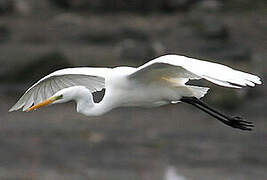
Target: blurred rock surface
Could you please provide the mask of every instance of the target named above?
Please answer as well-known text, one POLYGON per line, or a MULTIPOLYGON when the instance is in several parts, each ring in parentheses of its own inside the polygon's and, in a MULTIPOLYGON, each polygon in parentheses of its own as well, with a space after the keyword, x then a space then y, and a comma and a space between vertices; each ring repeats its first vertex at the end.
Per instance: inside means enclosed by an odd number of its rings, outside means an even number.
POLYGON ((141 12, 146 13, 149 11, 160 11, 158 10, 166 11, 185 10, 194 4, 198 0, 149 0, 145 1, 141 0, 130 1, 116 0, 97 0, 93 1, 81 0, 50 0, 57 5, 62 8, 74 10, 82 10, 102 12, 120 11, 124 11, 141 12))
POLYGON ((119 54, 122 59, 128 59, 134 62, 145 63, 147 60, 152 59, 163 54, 164 54, 164 48, 162 44, 158 42, 142 41, 135 40, 131 39, 126 39, 118 44, 117 46, 117 50, 119 54))
POLYGON ((9 39, 11 34, 9 33, 11 33, 9 29, 5 24, 1 24, 0 27, 0 43, 4 43, 5 42, 9 40, 7 39, 9 39))
POLYGON ((14 0, 0 0, 0 15, 3 14, 12 12, 14 7, 14 0))

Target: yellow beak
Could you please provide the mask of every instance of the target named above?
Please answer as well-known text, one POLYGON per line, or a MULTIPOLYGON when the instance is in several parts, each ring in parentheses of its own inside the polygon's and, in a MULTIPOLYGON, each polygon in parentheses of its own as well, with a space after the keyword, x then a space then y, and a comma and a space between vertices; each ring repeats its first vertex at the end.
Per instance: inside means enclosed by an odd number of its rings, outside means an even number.
POLYGON ((52 97, 42 102, 27 109, 26 112, 28 112, 39 108, 50 104, 57 100, 62 98, 62 95, 58 96, 52 97))

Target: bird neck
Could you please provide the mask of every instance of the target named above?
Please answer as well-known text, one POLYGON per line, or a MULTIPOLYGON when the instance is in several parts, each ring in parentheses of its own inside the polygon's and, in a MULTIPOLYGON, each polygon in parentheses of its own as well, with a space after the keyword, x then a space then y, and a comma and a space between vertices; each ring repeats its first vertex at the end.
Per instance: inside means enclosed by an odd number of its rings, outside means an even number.
POLYGON ((81 98, 78 100, 76 100, 77 104, 77 112, 81 113, 87 116, 97 116, 102 115, 112 109, 111 108, 107 103, 105 103, 104 99, 99 103, 94 103, 93 99, 91 94, 89 94, 87 98, 81 98))

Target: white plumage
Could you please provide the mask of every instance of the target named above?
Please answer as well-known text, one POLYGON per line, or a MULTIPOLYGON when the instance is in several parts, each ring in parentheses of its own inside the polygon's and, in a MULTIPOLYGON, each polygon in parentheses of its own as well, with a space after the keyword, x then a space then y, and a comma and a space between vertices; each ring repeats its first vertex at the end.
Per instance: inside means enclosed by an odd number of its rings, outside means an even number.
POLYGON ((23 111, 27 110, 32 104, 37 104, 41 102, 50 97, 60 90, 65 88, 79 85, 88 88, 92 92, 99 91, 105 87, 105 79, 104 77, 108 70, 111 70, 108 68, 89 68, 84 67, 80 68, 71 68, 59 70, 48 75, 43 78, 30 87, 20 99, 9 111, 17 110, 23 107, 23 111))
POLYGON ((75 99, 77 103, 77 111, 89 116, 100 115, 114 108, 121 106, 135 106, 150 107, 161 106, 166 104, 180 102, 183 97, 194 97, 198 99, 204 96, 209 89, 204 87, 191 86, 184 84, 191 79, 204 79, 221 86, 236 88, 240 88, 243 86, 255 86, 255 84, 261 84, 261 80, 258 76, 235 70, 224 65, 195 59, 183 56, 175 55, 166 55, 155 59, 137 68, 129 67, 105 68, 70 68, 57 71, 43 78, 29 88, 16 104, 9 111, 17 110, 21 108, 25 111, 35 109, 35 107, 29 108, 34 104, 38 104, 50 98, 62 96, 62 98, 54 99, 52 103, 60 103, 75 99), (102 101, 98 103, 93 102, 91 93, 102 89, 105 88, 105 95, 102 101))

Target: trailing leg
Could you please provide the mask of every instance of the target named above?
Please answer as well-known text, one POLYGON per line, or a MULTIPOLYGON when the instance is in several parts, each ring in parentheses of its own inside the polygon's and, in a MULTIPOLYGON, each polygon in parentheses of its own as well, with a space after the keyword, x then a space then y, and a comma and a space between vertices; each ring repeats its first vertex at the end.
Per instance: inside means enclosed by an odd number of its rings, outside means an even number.
POLYGON ((180 99, 182 100, 181 101, 192 105, 198 108, 203 111, 212 116, 223 123, 231 127, 243 130, 252 130, 253 125, 252 122, 246 121, 242 118, 238 116, 232 117, 224 114, 207 105, 207 104, 195 97, 184 97, 180 99))

